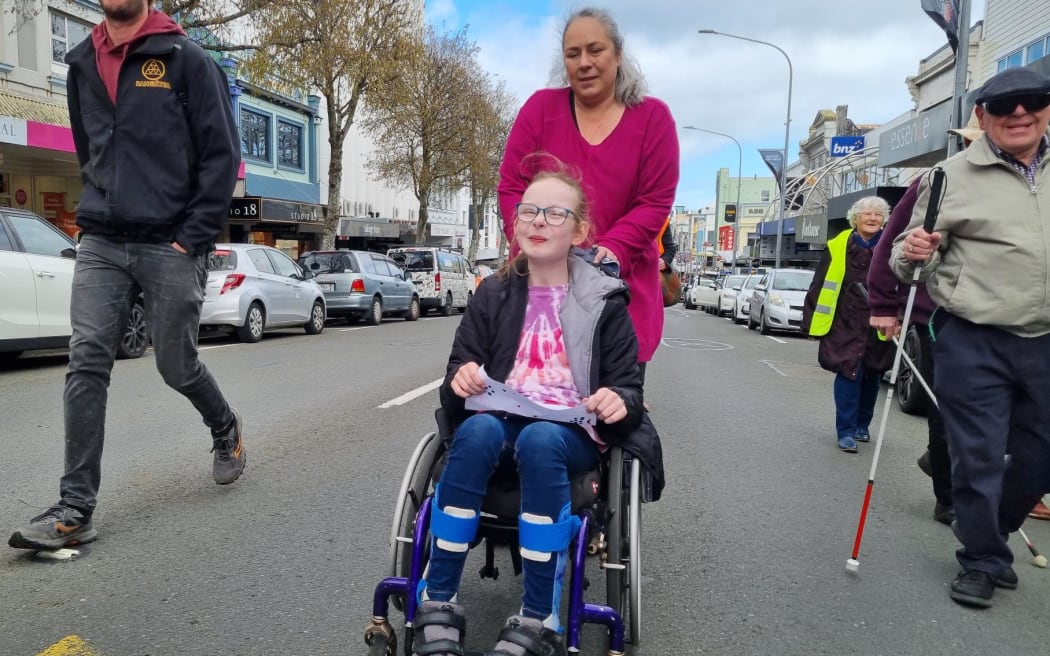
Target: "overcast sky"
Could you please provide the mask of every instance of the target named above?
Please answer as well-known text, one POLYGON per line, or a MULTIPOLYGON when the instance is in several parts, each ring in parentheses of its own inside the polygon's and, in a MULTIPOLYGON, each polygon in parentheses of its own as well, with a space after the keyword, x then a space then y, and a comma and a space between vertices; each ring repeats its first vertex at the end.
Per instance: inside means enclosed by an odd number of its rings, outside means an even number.
MULTIPOLYGON (((784 56, 771 47, 721 36, 696 34, 699 29, 708 28, 775 43, 790 56, 793 72, 789 159, 796 160, 798 142, 806 133, 818 110, 848 105, 850 119, 859 124, 881 124, 913 108, 904 78, 916 74, 920 60, 947 43, 943 31, 922 11, 920 0, 612 0, 594 5, 610 10, 625 36, 625 51, 639 62, 652 94, 668 103, 679 127, 690 125, 733 135, 743 146, 743 176, 770 176, 756 149, 783 148, 789 72, 784 56)), ((468 25, 468 36, 478 44, 482 68, 505 81, 520 103, 537 89, 548 85, 552 64, 559 62, 560 31, 570 10, 584 5, 556 0, 426 0, 428 20, 441 31, 468 25)), ((676 203, 692 210, 714 203, 716 169, 726 167, 736 177, 739 151, 728 138, 680 129, 681 175, 676 203)), ((983 18, 985 0, 972 0, 971 21, 983 18)))

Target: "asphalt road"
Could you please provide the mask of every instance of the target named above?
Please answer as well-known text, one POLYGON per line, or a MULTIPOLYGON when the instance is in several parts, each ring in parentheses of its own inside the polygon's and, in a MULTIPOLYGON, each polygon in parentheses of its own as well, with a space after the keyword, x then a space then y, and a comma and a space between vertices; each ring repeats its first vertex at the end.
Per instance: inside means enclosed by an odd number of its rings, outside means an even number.
MULTIPOLYGON (((254 346, 219 338, 202 341, 203 358, 245 420, 248 467, 240 482, 220 489, 211 482, 208 432, 188 403, 161 383, 151 356, 117 363, 111 388, 102 492, 96 518, 100 538, 68 562, 51 562, 5 547, 0 552, 0 654, 7 656, 90 654, 99 656, 361 654, 373 586, 384 574, 392 502, 410 452, 431 425, 437 394, 433 391, 389 408, 378 407, 441 377, 457 317, 369 327, 331 324, 319 338, 293 331, 271 334, 254 346)), ((687 654, 1047 654, 1050 571, 1033 568, 1021 540, 1013 538, 1020 588, 997 593, 995 608, 975 612, 948 600, 956 543, 947 528, 933 521, 929 483, 913 463, 925 444, 925 421, 891 410, 857 576, 845 573, 875 442, 851 457, 834 449, 831 376, 815 367, 816 343, 791 336, 767 337, 681 306, 667 310, 666 339, 648 373, 647 398, 663 438, 668 482, 663 500, 643 507, 644 643, 628 653, 652 656, 687 654)), ((61 391, 66 361, 62 353, 23 358, 0 369, 0 532, 4 535, 55 500, 62 457, 61 391)), ((505 574, 497 581, 477 579, 482 553, 469 561, 461 595, 468 608, 468 646, 488 649, 505 617, 517 610, 520 581, 505 574)), ((1025 526, 1035 543, 1050 552, 1050 524, 1033 521, 1025 526)), ((600 632, 587 629, 585 653, 599 654, 600 632)), ((595 569, 589 599, 605 598, 595 569)), ((496 563, 509 573, 506 553, 496 563)))

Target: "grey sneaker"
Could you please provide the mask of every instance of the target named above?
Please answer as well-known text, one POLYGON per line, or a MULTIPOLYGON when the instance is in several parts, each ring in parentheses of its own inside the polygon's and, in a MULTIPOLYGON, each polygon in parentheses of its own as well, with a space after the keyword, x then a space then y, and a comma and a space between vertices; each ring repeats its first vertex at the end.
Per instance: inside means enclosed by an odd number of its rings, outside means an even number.
POLYGON ((245 453, 242 436, 242 423, 239 414, 234 410, 234 424, 227 434, 220 436, 213 436, 213 478, 218 485, 229 485, 239 478, 245 467, 245 453))
POLYGON ((15 531, 9 539, 9 546, 20 549, 53 550, 94 541, 97 536, 91 516, 84 514, 76 509, 64 506, 54 506, 43 513, 31 519, 29 524, 15 531))

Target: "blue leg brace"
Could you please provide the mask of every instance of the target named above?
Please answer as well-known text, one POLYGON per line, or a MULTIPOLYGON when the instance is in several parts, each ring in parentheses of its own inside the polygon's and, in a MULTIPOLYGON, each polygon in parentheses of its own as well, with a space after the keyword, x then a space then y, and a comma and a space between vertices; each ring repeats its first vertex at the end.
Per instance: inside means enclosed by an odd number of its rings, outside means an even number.
POLYGON ((521 555, 525 559, 539 563, 546 563, 556 557, 551 603, 552 609, 551 615, 543 621, 548 628, 560 630, 560 600, 565 570, 568 562, 568 547, 581 528, 581 521, 579 517, 571 513, 570 503, 562 507, 556 522, 551 518, 524 512, 519 517, 519 542, 521 555))
MULTIPOLYGON (((462 553, 464 559, 471 543, 475 538, 480 520, 479 514, 473 510, 453 507, 440 508, 440 485, 436 485, 434 501, 431 505, 430 532, 432 536, 431 553, 438 549, 452 553, 462 553)), ((424 599, 424 593, 430 565, 426 569, 417 589, 417 599, 420 604, 424 599)))

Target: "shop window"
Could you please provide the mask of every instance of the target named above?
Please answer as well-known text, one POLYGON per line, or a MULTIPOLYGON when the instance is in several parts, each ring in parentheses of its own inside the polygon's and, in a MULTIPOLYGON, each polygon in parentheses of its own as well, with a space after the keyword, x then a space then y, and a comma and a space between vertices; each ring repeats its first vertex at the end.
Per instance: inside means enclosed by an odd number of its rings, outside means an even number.
POLYGON ((240 112, 241 123, 240 132, 242 154, 247 157, 267 162, 270 161, 269 139, 270 135, 270 117, 247 109, 242 108, 240 112))
POLYGON ((298 169, 302 169, 302 127, 279 120, 277 129, 278 135, 278 162, 279 166, 298 169))
POLYGON ((88 23, 80 21, 61 13, 50 11, 50 22, 52 61, 63 64, 66 53, 89 36, 93 26, 88 23))

